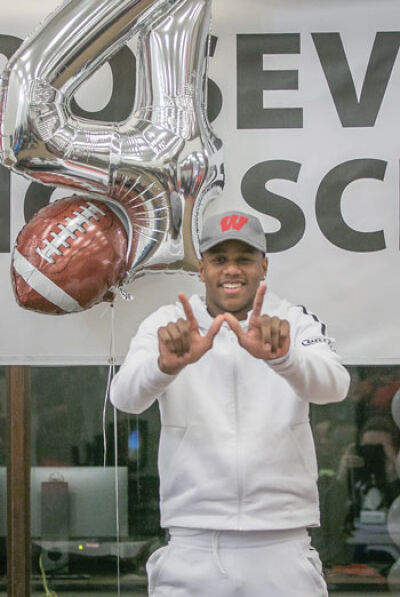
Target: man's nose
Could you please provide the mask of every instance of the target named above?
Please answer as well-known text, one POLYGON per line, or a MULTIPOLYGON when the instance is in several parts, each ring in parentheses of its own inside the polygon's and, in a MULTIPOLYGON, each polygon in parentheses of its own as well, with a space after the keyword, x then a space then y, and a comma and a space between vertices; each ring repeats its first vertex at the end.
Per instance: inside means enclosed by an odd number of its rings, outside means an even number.
POLYGON ((224 269, 225 273, 230 273, 230 274, 239 272, 240 271, 240 267, 238 263, 237 262, 232 260, 233 261, 226 261, 224 269))

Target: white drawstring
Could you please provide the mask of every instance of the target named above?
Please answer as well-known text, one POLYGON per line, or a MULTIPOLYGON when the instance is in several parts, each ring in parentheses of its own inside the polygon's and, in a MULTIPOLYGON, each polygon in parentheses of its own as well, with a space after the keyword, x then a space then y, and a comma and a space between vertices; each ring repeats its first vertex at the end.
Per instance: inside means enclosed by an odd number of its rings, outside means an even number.
POLYGON ((221 562, 219 552, 219 539, 221 531, 216 531, 213 533, 212 546, 212 551, 214 559, 214 561, 218 570, 220 571, 223 576, 227 576, 228 574, 221 562))

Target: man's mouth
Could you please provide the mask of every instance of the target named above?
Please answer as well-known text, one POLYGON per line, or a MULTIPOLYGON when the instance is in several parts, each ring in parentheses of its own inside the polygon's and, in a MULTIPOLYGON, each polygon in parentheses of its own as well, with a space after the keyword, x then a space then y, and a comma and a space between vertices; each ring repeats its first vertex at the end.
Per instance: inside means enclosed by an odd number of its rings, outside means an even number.
POLYGON ((241 282, 223 282, 225 283, 221 283, 221 287, 227 292, 232 293, 239 291, 243 286, 244 284, 241 282))

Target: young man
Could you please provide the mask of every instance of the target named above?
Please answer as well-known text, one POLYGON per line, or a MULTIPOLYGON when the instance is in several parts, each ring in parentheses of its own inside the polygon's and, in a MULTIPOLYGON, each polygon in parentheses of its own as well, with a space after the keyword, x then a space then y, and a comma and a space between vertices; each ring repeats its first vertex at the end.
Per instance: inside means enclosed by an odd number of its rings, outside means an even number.
POLYGON ((158 399, 162 425, 159 453, 161 524, 171 532, 169 544, 154 553, 148 561, 149 595, 155 597, 327 597, 327 592, 318 556, 310 546, 306 527, 319 525, 316 460, 308 413, 310 402, 323 403, 343 400, 348 390, 349 377, 325 334, 325 327, 303 307, 296 307, 272 294, 262 282, 267 272, 265 236, 259 221, 252 216, 237 211, 210 217, 204 224, 200 242, 200 276, 205 285, 205 301, 196 294, 189 299, 179 293, 179 303, 162 307, 144 321, 132 341, 125 361, 112 384, 111 399, 114 405, 125 412, 140 413, 158 399))

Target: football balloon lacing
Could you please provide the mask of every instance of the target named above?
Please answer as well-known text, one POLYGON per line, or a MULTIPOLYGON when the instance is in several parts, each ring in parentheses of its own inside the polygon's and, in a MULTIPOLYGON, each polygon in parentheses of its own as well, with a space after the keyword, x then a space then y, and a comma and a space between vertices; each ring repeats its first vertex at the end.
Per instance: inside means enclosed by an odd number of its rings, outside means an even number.
POLYGON ((84 228, 84 224, 90 225, 93 217, 97 222, 100 218, 100 215, 105 216, 106 214, 99 207, 89 201, 85 206, 79 206, 80 211, 73 211, 74 218, 66 217, 65 219, 66 225, 59 223, 57 225, 61 232, 51 232, 52 240, 43 239, 44 248, 37 248, 36 251, 41 257, 51 264, 55 263, 54 255, 61 256, 62 254, 60 247, 70 248, 69 239, 76 240, 77 238, 76 232, 86 233, 86 229, 84 228))

